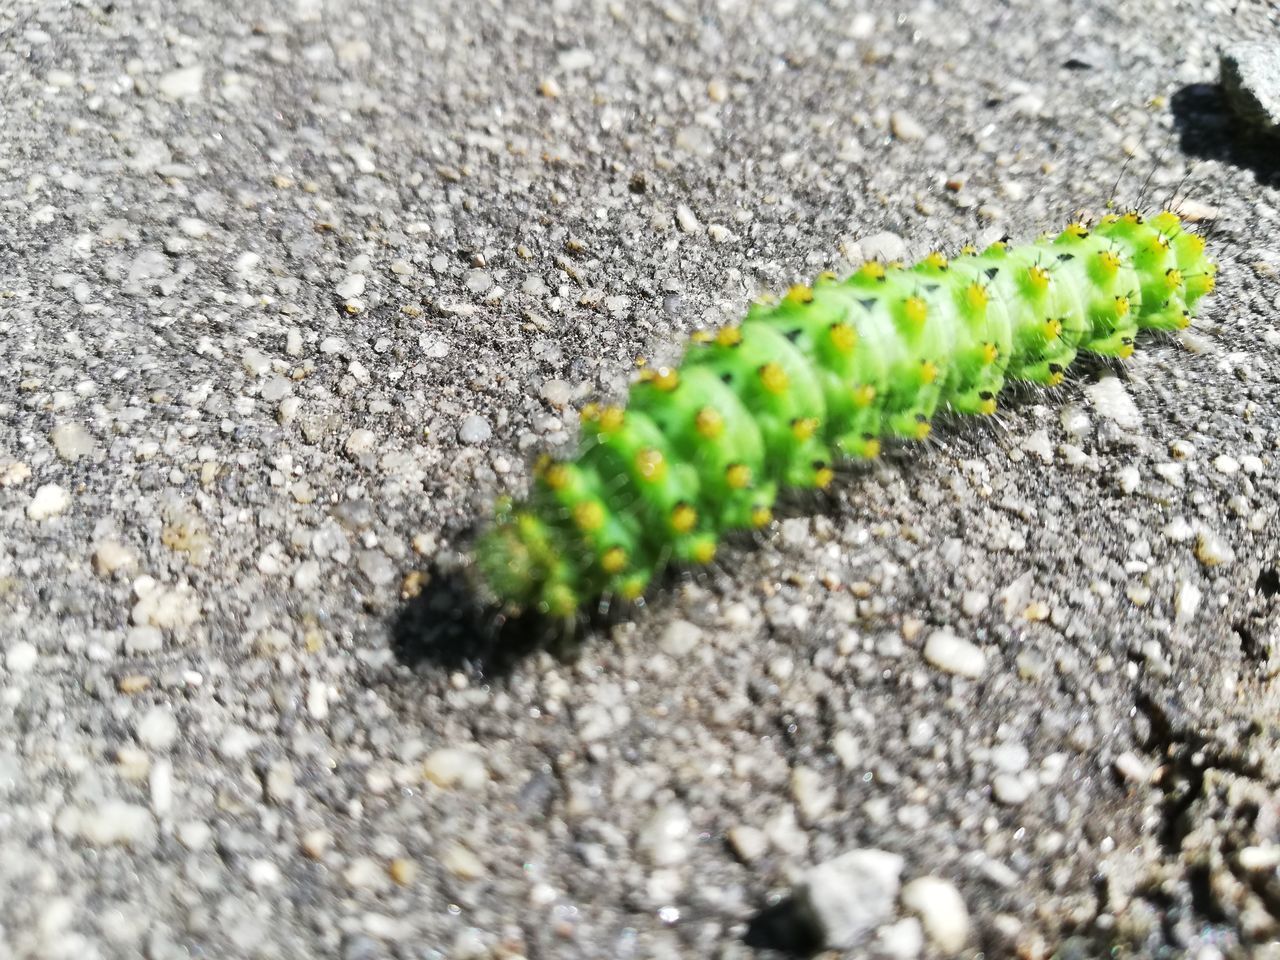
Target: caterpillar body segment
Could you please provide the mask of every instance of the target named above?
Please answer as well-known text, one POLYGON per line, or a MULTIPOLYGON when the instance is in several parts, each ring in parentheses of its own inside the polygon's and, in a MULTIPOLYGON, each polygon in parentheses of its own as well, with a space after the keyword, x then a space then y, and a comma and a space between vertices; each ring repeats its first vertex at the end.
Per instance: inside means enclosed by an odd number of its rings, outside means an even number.
POLYGON ((590 405, 582 411, 582 445, 574 460, 539 464, 528 502, 504 505, 476 549, 477 567, 488 588, 506 607, 568 618, 599 597, 639 598, 655 575, 671 562, 698 566, 712 561, 720 538, 731 530, 765 527, 780 489, 825 487, 832 479, 832 463, 877 456, 883 438, 923 439, 940 407, 975 416, 994 413, 1002 387, 1011 380, 1056 386, 1080 351, 1122 358, 1130 356, 1140 329, 1174 330, 1187 326, 1200 299, 1213 289, 1215 267, 1205 256, 1203 241, 1169 211, 1147 219, 1133 212, 1107 215, 1092 229, 1073 223, 1057 236, 1017 247, 1002 242, 949 259, 935 252, 914 266, 869 262, 842 282, 829 275, 750 309, 741 324, 693 337, 679 367, 644 369, 624 408, 590 405))

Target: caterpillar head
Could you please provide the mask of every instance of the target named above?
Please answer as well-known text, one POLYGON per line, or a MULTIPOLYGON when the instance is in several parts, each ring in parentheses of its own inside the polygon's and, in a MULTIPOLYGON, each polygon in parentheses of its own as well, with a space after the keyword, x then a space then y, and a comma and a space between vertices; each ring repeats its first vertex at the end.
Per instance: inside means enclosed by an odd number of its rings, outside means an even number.
POLYGON ((562 579, 563 566, 547 525, 531 512, 523 510, 501 514, 498 522, 481 537, 475 552, 477 571, 483 583, 499 603, 515 612, 534 610, 553 617, 572 617, 578 608, 579 599, 571 586, 562 579))

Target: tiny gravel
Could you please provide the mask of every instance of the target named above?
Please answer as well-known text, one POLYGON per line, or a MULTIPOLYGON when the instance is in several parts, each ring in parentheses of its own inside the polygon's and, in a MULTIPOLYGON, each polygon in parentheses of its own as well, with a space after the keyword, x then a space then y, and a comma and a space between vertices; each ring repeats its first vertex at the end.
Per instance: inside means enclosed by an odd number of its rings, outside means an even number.
POLYGON ((1220 51, 1280 36, 1277 9, 1261 0, 922 4, 561 0, 482 3, 311 0, 56 0, 0 6, 0 958, 397 958, 772 958, 825 947, 841 958, 1280 957, 1280 499, 1280 201, 1273 155, 1232 146, 1242 126, 1219 85, 1220 51), (1145 336, 1124 364, 1083 363, 1054 391, 1012 390, 995 419, 941 424, 930 441, 842 475, 829 494, 783 503, 771 535, 725 548, 713 570, 670 580, 643 608, 586 619, 568 644, 479 608, 467 587, 466 548, 500 497, 524 491, 537 456, 573 444, 583 403, 620 398, 639 361, 670 362, 689 333, 740 316, 753 298, 874 255, 894 259, 1052 230, 1109 203, 1178 206, 1204 230, 1222 271, 1203 317, 1179 336, 1145 336))

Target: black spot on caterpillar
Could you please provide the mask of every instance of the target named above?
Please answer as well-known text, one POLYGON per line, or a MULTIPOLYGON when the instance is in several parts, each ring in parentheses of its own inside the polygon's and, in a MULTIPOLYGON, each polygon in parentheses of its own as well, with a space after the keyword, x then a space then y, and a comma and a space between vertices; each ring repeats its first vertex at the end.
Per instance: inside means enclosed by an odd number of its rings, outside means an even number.
POLYGON ((672 563, 710 563, 722 536, 735 529, 766 527, 779 489, 826 487, 834 477, 830 463, 878 456, 882 437, 923 439, 939 407, 965 414, 990 415, 1007 380, 1055 386, 1080 351, 1122 358, 1131 355, 1137 330, 1175 330, 1187 326, 1199 300, 1213 288, 1215 267, 1205 256, 1204 242, 1169 211, 1148 219, 1132 213, 1105 216, 1093 231, 1074 223, 1055 238, 1012 248, 1004 240, 949 260, 934 252, 912 267, 870 261, 844 281, 825 275, 812 286, 794 286, 782 299, 753 306, 741 324, 694 335, 679 367, 643 370, 625 408, 590 405, 582 410, 583 440, 573 460, 540 462, 528 502, 500 505, 495 523, 476 546, 476 566, 488 589, 508 608, 568 619, 598 597, 638 598, 659 571, 672 563))

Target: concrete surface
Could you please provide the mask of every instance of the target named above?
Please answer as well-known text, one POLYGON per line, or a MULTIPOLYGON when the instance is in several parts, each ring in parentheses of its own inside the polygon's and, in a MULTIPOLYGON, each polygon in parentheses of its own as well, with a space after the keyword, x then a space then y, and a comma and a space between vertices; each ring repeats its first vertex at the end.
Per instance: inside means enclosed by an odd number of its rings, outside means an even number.
POLYGON ((7 0, 0 12, 0 956, 29 957, 742 958, 809 946, 789 899, 816 877, 834 877, 821 902, 868 883, 846 956, 1272 956, 1280 915, 1276 646, 1280 247, 1274 172, 1235 153, 1213 89, 1219 45, 1276 34, 1276 11, 1256 2, 684 2, 35 2, 7 0), (1148 339, 1123 369, 1084 364, 1059 391, 1013 396, 996 424, 952 423, 934 441, 842 478, 829 498, 794 504, 770 537, 727 554, 715 572, 675 581, 635 615, 583 627, 578 658, 488 656, 516 638, 468 614, 461 551, 496 495, 522 489, 533 455, 571 439, 575 404, 623 389, 637 356, 669 357, 689 330, 738 315, 752 296, 905 244, 912 254, 1005 234, 1028 238, 1116 200, 1156 207, 1180 193, 1222 262, 1219 291, 1186 336, 1148 339))

